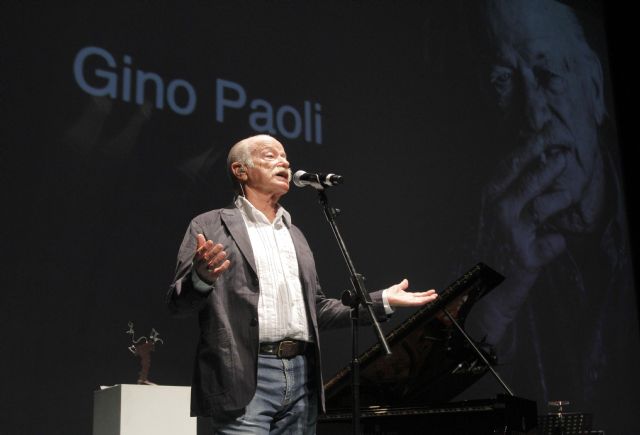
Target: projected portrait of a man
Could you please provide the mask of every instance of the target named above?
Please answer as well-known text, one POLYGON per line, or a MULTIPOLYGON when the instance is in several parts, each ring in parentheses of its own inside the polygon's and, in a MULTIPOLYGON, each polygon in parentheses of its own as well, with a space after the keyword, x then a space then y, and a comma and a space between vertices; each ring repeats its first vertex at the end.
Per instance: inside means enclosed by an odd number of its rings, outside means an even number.
MULTIPOLYGON (((589 44, 582 26, 571 7, 555 1, 513 1, 491 0, 477 5, 475 10, 440 11, 458 24, 467 64, 464 73, 467 98, 477 97, 483 148, 489 156, 478 196, 478 222, 470 235, 468 253, 496 267, 508 279, 473 310, 466 325, 476 338, 495 348, 501 368, 518 395, 537 399, 542 414, 549 400, 570 400, 575 411, 594 412, 597 420, 613 429, 618 409, 611 402, 612 396, 623 397, 625 409, 635 399, 632 389, 636 382, 638 333, 632 273, 616 143, 609 124, 605 100, 603 72, 600 59, 589 44)), ((438 42, 427 42, 427 56, 431 62, 447 62, 447 49, 434 47, 438 42)), ((455 52, 456 59, 447 71, 461 67, 460 51, 455 52)), ((437 26, 427 26, 428 36, 437 26)))

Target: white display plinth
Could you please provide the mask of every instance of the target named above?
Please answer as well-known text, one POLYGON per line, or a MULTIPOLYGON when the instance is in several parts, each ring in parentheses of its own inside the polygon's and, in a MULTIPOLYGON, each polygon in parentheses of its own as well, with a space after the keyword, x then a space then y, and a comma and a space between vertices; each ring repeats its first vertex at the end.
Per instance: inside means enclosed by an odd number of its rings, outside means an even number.
POLYGON ((93 435, 197 435, 197 419, 190 416, 190 387, 176 386, 136 385, 124 385, 110 387, 94 392, 93 429, 93 435))

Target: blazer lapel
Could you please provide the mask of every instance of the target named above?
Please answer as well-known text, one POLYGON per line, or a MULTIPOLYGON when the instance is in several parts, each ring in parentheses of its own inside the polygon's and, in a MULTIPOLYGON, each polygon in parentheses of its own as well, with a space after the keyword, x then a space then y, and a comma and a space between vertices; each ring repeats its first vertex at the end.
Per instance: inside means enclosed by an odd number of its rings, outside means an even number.
POLYGON ((253 253, 250 242, 249 236, 243 219, 240 210, 235 207, 231 207, 222 210, 221 217, 229 232, 253 271, 257 276, 257 270, 253 253))

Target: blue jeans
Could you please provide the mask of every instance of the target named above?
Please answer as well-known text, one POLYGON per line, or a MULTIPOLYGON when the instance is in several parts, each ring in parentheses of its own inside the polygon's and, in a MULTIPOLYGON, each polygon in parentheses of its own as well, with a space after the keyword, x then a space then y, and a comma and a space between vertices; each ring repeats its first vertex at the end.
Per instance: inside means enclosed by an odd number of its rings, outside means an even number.
POLYGON ((232 435, 243 434, 315 434, 318 406, 318 398, 315 384, 313 364, 309 362, 307 356, 299 356, 289 359, 282 359, 269 355, 259 355, 258 360, 257 385, 256 393, 245 409, 243 414, 233 419, 229 420, 213 417, 211 423, 214 434, 232 435))

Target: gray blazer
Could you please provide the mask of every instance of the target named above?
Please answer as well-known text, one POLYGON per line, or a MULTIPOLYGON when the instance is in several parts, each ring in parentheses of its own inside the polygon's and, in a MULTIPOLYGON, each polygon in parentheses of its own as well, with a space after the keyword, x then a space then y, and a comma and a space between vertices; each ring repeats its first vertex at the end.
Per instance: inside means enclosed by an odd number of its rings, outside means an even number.
MULTIPOLYGON (((167 301, 172 314, 185 315, 196 312, 199 316, 200 336, 197 350, 192 388, 191 413, 198 416, 213 416, 221 413, 240 410, 250 402, 256 390, 257 358, 259 343, 257 306, 259 295, 259 285, 254 258, 247 230, 239 210, 233 206, 201 214, 192 220, 186 233, 179 251, 175 279, 168 292, 167 301), (211 292, 205 295, 192 287, 192 261, 196 248, 196 236, 200 232, 207 239, 223 245, 232 266, 217 279, 211 292)), ((321 407, 324 412, 324 395, 321 371, 318 329, 350 326, 349 309, 338 300, 326 297, 321 290, 312 253, 304 236, 298 228, 291 224, 290 230, 299 266, 299 272, 308 318, 315 343, 317 360, 316 377, 321 407)), ((376 315, 380 321, 387 320, 379 291, 371 294, 376 315)))

